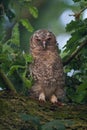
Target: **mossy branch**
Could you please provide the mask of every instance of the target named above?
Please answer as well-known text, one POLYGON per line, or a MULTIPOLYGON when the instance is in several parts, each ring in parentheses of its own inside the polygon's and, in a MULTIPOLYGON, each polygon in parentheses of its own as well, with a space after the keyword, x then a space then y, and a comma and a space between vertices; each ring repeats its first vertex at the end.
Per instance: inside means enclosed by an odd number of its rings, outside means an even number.
POLYGON ((6 89, 14 93, 16 93, 16 90, 14 86, 7 76, 5 74, 1 68, 0 69, 0 77, 6 86, 6 89))

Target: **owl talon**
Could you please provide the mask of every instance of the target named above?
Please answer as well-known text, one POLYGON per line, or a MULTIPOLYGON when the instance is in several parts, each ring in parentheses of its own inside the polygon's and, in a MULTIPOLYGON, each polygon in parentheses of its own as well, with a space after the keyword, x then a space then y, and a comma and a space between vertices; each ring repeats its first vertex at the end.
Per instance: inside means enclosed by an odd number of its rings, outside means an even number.
POLYGON ((64 106, 65 104, 61 102, 58 101, 57 104, 59 106, 64 106))
POLYGON ((53 104, 58 102, 57 97, 54 95, 51 96, 51 101, 50 99, 51 103, 53 103, 53 104))
POLYGON ((57 104, 59 106, 64 106, 65 104, 57 100, 57 97, 54 95, 52 95, 51 100, 52 105, 53 104, 57 104))
POLYGON ((45 94, 44 93, 40 93, 39 97, 39 101, 43 102, 47 101, 45 99, 45 94))

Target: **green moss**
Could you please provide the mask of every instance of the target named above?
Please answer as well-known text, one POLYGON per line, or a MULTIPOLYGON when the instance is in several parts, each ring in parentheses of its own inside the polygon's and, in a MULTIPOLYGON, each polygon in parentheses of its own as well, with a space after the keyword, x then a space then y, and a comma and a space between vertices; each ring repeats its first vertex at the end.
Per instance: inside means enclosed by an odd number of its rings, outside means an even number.
POLYGON ((61 122, 60 125, 63 124, 64 126, 67 130, 74 129, 80 130, 87 129, 87 115, 86 113, 87 109, 87 105, 67 105, 60 107, 56 105, 54 105, 48 102, 44 103, 41 103, 36 100, 29 98, 31 97, 26 97, 19 95, 14 95, 14 96, 9 93, 3 92, 2 94, 0 91, 0 130, 30 130, 28 129, 37 130, 41 130, 46 123, 46 126, 52 123, 53 124, 56 122, 61 122))
POLYGON ((0 99, 0 116, 2 116, 8 114, 10 107, 9 102, 6 101, 6 99, 0 99))

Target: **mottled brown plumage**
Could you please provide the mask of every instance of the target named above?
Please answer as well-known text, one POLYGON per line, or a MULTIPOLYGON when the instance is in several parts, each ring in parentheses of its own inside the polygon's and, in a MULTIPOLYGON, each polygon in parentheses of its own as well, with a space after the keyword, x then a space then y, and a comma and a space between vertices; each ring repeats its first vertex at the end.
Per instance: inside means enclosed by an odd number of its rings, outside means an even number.
POLYGON ((33 62, 30 67, 32 77, 33 75, 34 81, 34 85, 32 87, 32 91, 35 96, 38 97, 39 100, 44 101, 47 99, 48 99, 53 103, 58 102, 58 98, 59 99, 63 97, 64 97, 64 79, 63 66, 61 60, 61 59, 58 53, 58 49, 56 39, 53 33, 48 31, 49 30, 42 29, 44 30, 39 30, 35 32, 31 38, 30 45, 30 50, 32 57, 33 55, 34 62, 33 62))

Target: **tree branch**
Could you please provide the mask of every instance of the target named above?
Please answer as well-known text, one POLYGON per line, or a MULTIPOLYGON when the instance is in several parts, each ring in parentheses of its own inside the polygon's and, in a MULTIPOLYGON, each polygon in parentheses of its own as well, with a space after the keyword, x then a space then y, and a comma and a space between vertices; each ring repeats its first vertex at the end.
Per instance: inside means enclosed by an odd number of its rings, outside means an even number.
POLYGON ((82 43, 81 44, 71 55, 71 56, 67 58, 67 60, 63 62, 63 64, 64 66, 70 63, 75 57, 82 49, 86 44, 87 46, 87 40, 82 43))
POLYGON ((1 68, 0 69, 0 78, 3 79, 1 80, 5 82, 4 83, 6 86, 7 90, 9 90, 14 93, 16 93, 16 89, 15 88, 11 82, 5 74, 1 68))
POLYGON ((80 19, 80 17, 83 11, 85 11, 87 8, 86 6, 85 9, 84 7, 81 11, 80 9, 80 12, 74 14, 68 15, 70 16, 74 16, 76 20, 80 19))

